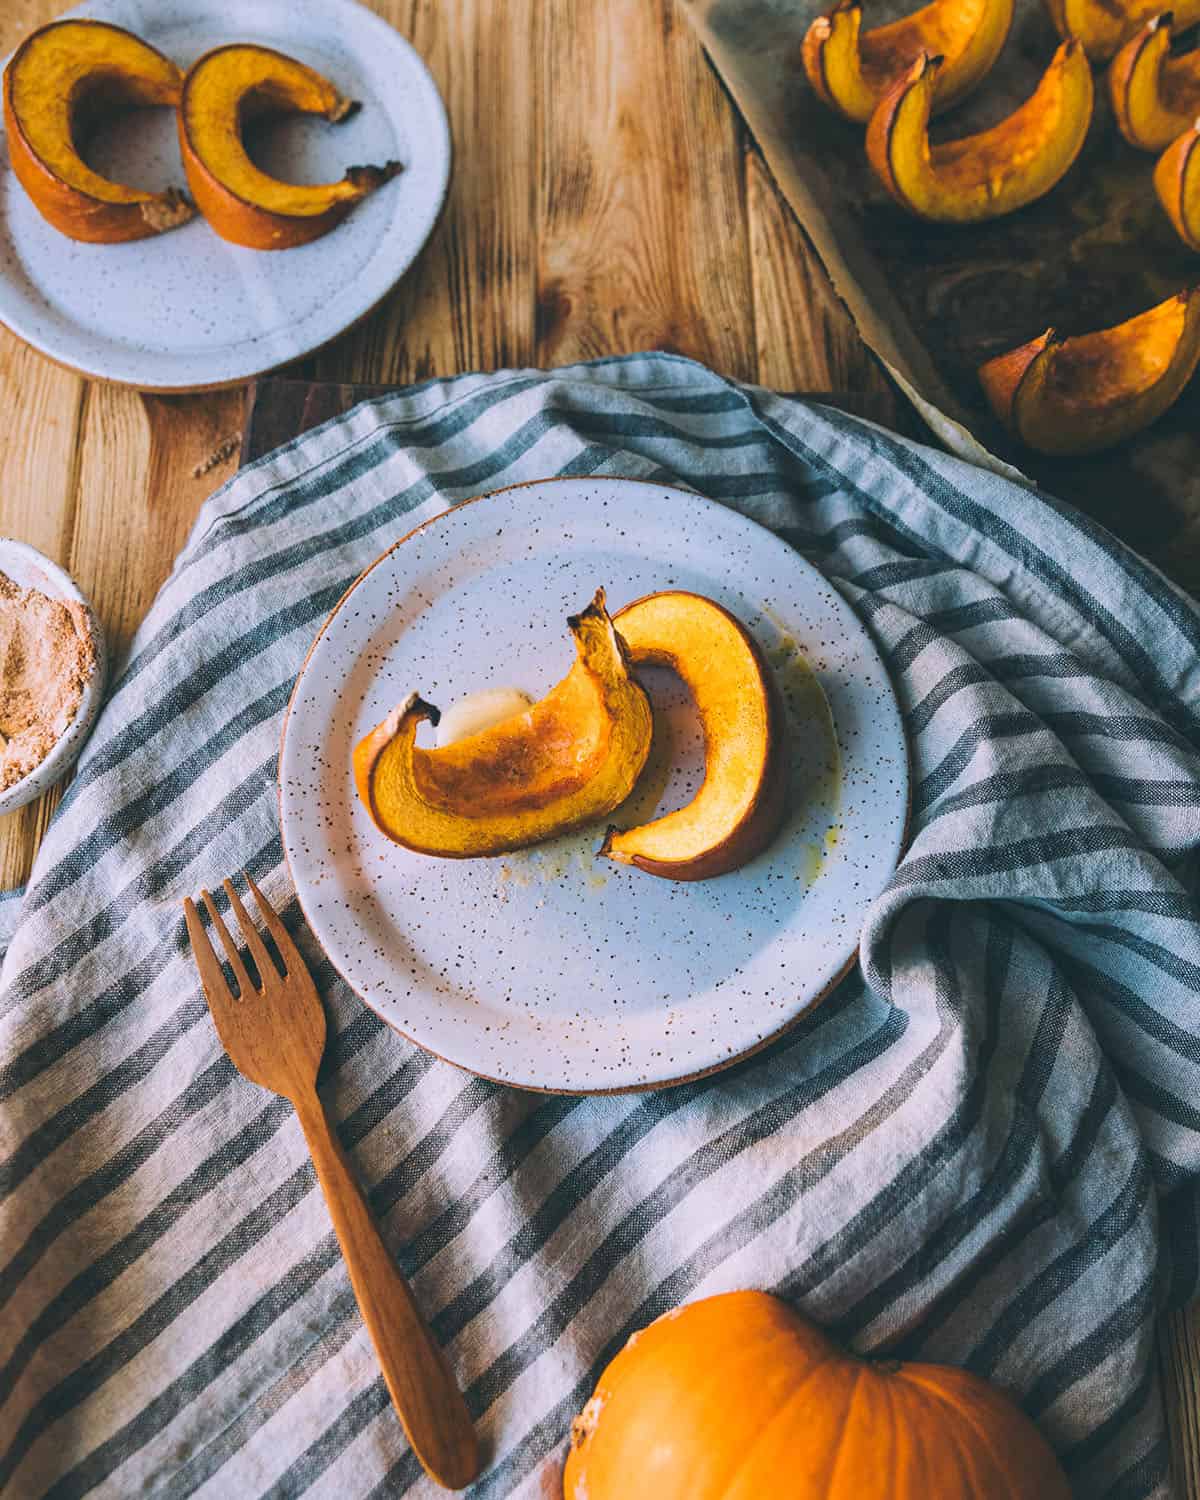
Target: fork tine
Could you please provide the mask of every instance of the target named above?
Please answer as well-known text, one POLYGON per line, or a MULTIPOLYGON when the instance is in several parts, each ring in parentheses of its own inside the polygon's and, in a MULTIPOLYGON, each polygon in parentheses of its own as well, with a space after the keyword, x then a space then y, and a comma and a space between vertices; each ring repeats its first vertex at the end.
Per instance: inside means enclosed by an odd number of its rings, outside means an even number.
POLYGON ((191 898, 185 898, 184 903, 186 925, 195 960, 207 1002, 220 1039, 227 1052, 231 1049, 229 1039, 235 1030, 237 1018, 233 1011, 234 1002, 218 958, 205 931, 198 910, 191 898))
POLYGON ((231 881, 226 879, 223 886, 240 926, 244 939, 254 958, 264 989, 271 977, 278 976, 278 969, 231 881))
POLYGON ((271 934, 285 966, 285 975, 298 969, 302 972, 304 968, 304 961, 286 927, 254 881, 247 872, 243 872, 243 877, 254 896, 264 923, 271 934))
POLYGON ((212 925, 219 937, 238 986, 239 995, 242 1000, 249 1000, 256 992, 241 956, 226 925, 221 917, 209 892, 205 889, 200 892, 212 925))

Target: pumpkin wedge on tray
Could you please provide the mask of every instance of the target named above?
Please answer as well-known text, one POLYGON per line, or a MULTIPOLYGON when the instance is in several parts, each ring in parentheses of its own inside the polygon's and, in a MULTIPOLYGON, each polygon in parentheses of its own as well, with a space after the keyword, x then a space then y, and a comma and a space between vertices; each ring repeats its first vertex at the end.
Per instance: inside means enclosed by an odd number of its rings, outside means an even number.
POLYGON ((936 79, 932 109, 935 114, 955 105, 981 83, 999 56, 1012 22, 1014 0, 935 0, 910 15, 872 29, 862 31, 862 8, 858 0, 840 0, 832 11, 813 20, 805 35, 801 58, 813 89, 826 104, 849 120, 866 124, 880 100, 922 54, 942 56, 943 62, 936 79))
POLYGON ((1078 42, 1065 42, 1057 50, 1033 95, 1016 111, 986 131, 931 146, 927 132, 941 61, 923 54, 878 105, 867 128, 867 155, 881 183, 898 203, 919 218, 950 223, 981 221, 1007 214, 1048 194, 1071 166, 1082 148, 1091 120, 1094 92, 1090 66, 1078 42))
POLYGON ((1154 185, 1160 202, 1178 236, 1189 249, 1200 252, 1200 119, 1169 145, 1154 169, 1154 185))
POLYGON ((1122 136, 1133 146, 1143 151, 1160 151, 1193 125, 1200 110, 1200 47, 1175 57, 1170 53, 1173 14, 1167 12, 1153 18, 1119 50, 1109 69, 1108 81, 1113 113, 1122 136))
POLYGON ((1066 339, 1058 339, 1052 330, 980 367, 979 376, 989 401, 1000 420, 1033 449, 1052 455, 1083 454, 1110 448, 1158 419, 1176 400, 1200 361, 1200 289, 1198 285, 1114 327, 1066 339))
MULTIPOLYGON (((1061 38, 1079 40, 1091 61, 1101 63, 1109 60, 1139 27, 1161 9, 1161 0, 1045 0, 1046 7, 1061 38)), ((1200 21, 1200 0, 1182 0, 1173 9, 1180 30, 1200 21)))

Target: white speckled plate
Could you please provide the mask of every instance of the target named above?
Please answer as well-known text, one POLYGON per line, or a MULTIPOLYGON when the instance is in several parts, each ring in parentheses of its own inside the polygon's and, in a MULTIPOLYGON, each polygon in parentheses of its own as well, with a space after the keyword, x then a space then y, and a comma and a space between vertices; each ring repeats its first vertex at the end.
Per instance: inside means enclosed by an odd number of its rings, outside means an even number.
MULTIPOLYGON (((91 0, 66 13, 102 19, 127 27, 184 66, 223 41, 254 41, 271 45, 317 68, 364 108, 338 127, 298 116, 274 124, 255 149, 266 169, 299 182, 340 178, 348 164, 399 159, 406 170, 362 203, 334 231, 311 244, 280 252, 257 252, 218 239, 201 217, 162 236, 124 245, 87 245, 63 237, 40 217, 14 176, 0 129, 0 320, 39 351, 88 375, 150 389, 187 390, 238 382, 302 356, 327 343, 371 310, 411 264, 437 220, 448 184, 451 152, 447 117, 436 86, 418 55, 399 33, 355 0, 112 0, 91 0)), ((128 114, 98 135, 88 154, 100 171, 156 189, 185 183, 173 111, 155 110, 128 114)))
MULTIPOLYGON (((770 1040, 822 996, 854 959, 864 914, 896 868, 906 825, 909 774, 901 718, 885 671, 860 621, 818 572, 773 534, 719 504, 657 484, 601 478, 545 480, 456 507, 413 532, 360 577, 323 628, 296 683, 279 758, 283 841, 305 916, 334 965, 370 1006, 405 1035, 463 1068, 525 1088, 586 1092, 660 1086, 727 1065, 770 1040), (740 871, 704 883, 674 883, 595 857, 601 826, 517 854, 482 860, 439 860, 404 851, 377 833, 352 790, 353 745, 411 689, 443 707, 485 685, 513 685, 539 696, 564 674, 574 656, 564 621, 602 584, 613 610, 646 593, 675 585, 724 603, 746 624, 772 660, 788 705, 793 751, 793 801, 789 819, 772 848, 740 871)), ((645 676, 656 712, 656 745, 631 806, 611 820, 633 822, 686 801, 702 766, 701 746, 687 698, 668 673, 645 676)))

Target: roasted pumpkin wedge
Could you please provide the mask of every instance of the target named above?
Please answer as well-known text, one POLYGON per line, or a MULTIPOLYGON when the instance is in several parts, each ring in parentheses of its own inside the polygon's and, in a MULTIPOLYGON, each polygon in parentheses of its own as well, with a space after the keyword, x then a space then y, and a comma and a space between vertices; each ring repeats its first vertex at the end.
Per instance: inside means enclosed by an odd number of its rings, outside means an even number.
POLYGON ((1200 118, 1194 125, 1179 136, 1167 149, 1156 164, 1154 172, 1154 184, 1159 199, 1179 236, 1189 248, 1200 252, 1200 118))
POLYGON ((1188 128, 1200 112, 1200 48, 1174 58, 1170 54, 1172 13, 1168 12, 1152 19, 1119 49, 1107 75, 1116 124, 1127 141, 1140 150, 1160 152, 1188 128))
POLYGON ((235 44, 211 50, 194 64, 183 81, 179 120, 181 150, 193 196, 215 232, 233 243, 261 250, 284 249, 312 241, 333 229, 353 206, 402 170, 399 163, 351 167, 340 181, 316 185, 291 184, 267 174, 250 159, 243 135, 250 122, 267 115, 294 112, 320 115, 333 124, 346 119, 357 106, 341 95, 330 81, 305 64, 261 45, 235 44))
POLYGON ((974 222, 1003 216, 1043 196, 1065 175, 1083 146, 1092 116, 1093 86, 1090 66, 1079 44, 1067 42, 1058 49, 1032 97, 989 131, 931 146, 927 131, 940 60, 923 55, 885 96, 872 115, 867 134, 867 153, 877 176, 894 199, 919 218, 943 222, 974 222))
MULTIPOLYGON (((1161 0, 1046 0, 1047 9, 1062 39, 1079 41, 1091 61, 1101 63, 1109 60, 1140 27, 1162 9, 1161 0)), ((1175 24, 1182 30, 1200 21, 1200 0, 1180 0, 1173 8, 1175 24)))
POLYGON ((862 10, 858 0, 841 0, 829 14, 817 17, 808 28, 802 47, 802 60, 813 89, 828 106, 854 122, 867 123, 881 98, 923 52, 944 57, 936 80, 932 109, 935 114, 960 101, 986 77, 1003 47, 1013 19, 1013 0, 935 0, 908 16, 870 30, 861 30, 862 10))
POLYGON ((498 724, 437 749, 417 749, 414 736, 421 721, 438 722, 438 711, 413 693, 355 747, 353 762, 358 793, 379 830, 394 841, 420 853, 455 858, 493 855, 534 844, 586 822, 604 817, 629 795, 645 764, 652 738, 652 716, 646 694, 630 674, 626 652, 606 611, 603 589, 589 606, 568 621, 578 655, 569 672, 543 699, 498 724))
POLYGON ((1200 362, 1200 286, 1184 292, 1112 328, 1059 341, 1051 329, 1025 345, 985 364, 978 372, 989 402, 998 417, 1028 446, 1046 454, 1070 455, 1094 452, 1113 446, 1158 419, 1175 401, 1200 362))
POLYGON ((649 595, 620 611, 614 620, 634 664, 667 666, 681 677, 694 699, 705 739, 705 777, 697 794, 686 806, 626 831, 609 830, 600 852, 615 860, 672 880, 699 880, 721 875, 749 861, 765 848, 778 831, 785 809, 789 769, 784 718, 770 669, 749 633, 729 612, 712 600, 682 590, 649 595))
POLYGON ((150 237, 188 221, 196 211, 179 188, 154 193, 107 179, 86 164, 79 147, 100 120, 126 109, 178 106, 183 75, 176 64, 127 30, 104 22, 78 19, 54 22, 32 33, 16 51, 3 72, 3 103, 5 128, 13 171, 42 216, 64 235, 84 242, 115 243, 150 237))

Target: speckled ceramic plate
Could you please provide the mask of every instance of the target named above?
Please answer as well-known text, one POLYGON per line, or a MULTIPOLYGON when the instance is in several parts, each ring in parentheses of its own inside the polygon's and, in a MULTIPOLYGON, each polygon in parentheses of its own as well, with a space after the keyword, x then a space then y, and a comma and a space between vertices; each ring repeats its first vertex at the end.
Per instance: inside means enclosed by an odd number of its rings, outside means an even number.
MULTIPOLYGON (((437 220, 449 178, 451 150, 447 117, 436 86, 416 52, 398 32, 354 0, 119 0, 90 0, 67 13, 107 20, 135 32, 185 67, 216 44, 249 40, 271 45, 319 69, 364 107, 339 127, 296 116, 271 126, 254 148, 264 167, 295 182, 340 179, 348 163, 401 160, 406 170, 358 206, 334 231, 309 245, 280 252, 259 252, 226 244, 199 218, 163 236, 124 245, 89 245, 71 241, 43 221, 16 180, 0 130, 0 321, 50 358, 95 377, 151 389, 186 390, 238 382, 311 352, 338 335, 373 308, 409 267, 437 220)), ((137 111, 106 128, 89 147, 89 158, 102 172, 152 188, 184 184, 173 111, 137 111)))
MULTIPOLYGON (((519 1086, 557 1092, 657 1087, 721 1067, 765 1044, 820 998, 854 959, 864 914, 896 868, 908 811, 907 757, 900 716, 886 672, 859 620, 817 571, 771 532, 714 502, 648 483, 592 478, 549 480, 500 492, 449 511, 414 531, 359 578, 319 634, 294 690, 283 736, 280 771, 282 836, 304 914, 335 966, 369 1005, 406 1036, 465 1069, 519 1086), (566 672, 574 655, 564 621, 603 583, 612 609, 666 586, 691 589, 720 601, 746 624, 771 659, 788 705, 794 794, 788 822, 770 850, 737 872, 706 882, 676 884, 596 857, 600 826, 517 854, 482 860, 440 860, 403 851, 377 833, 352 790, 353 745, 411 689, 443 707, 486 685, 513 685, 539 697, 566 672)), ((687 697, 668 673, 644 677, 656 711, 655 749, 630 804, 612 817, 632 823, 686 801, 702 766, 702 747, 687 697)))

